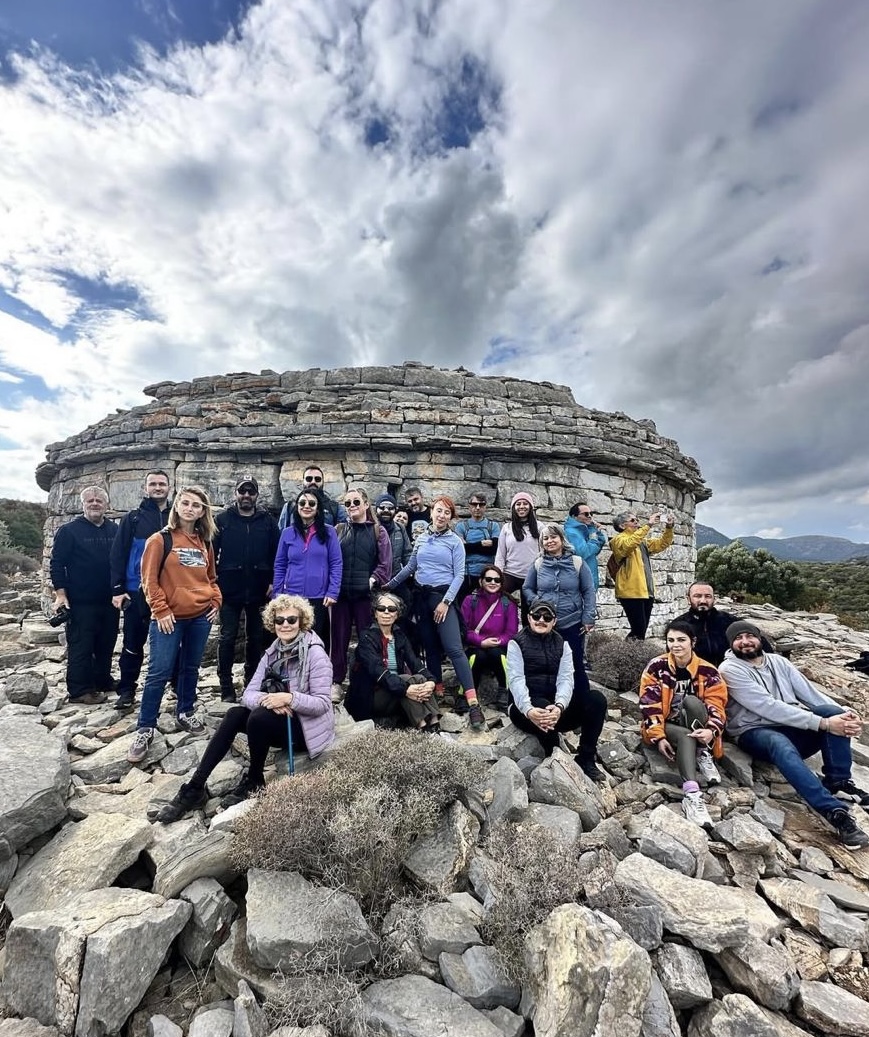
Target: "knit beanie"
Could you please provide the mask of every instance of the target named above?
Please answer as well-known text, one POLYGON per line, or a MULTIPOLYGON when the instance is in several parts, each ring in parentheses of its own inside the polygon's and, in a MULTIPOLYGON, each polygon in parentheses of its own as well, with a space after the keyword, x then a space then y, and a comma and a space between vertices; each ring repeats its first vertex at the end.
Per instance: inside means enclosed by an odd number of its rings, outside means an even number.
POLYGON ((528 503, 533 509, 534 505, 534 501, 530 494, 521 490, 513 496, 511 500, 511 509, 517 502, 524 501, 528 503))
POLYGON ((728 626, 725 633, 728 644, 731 646, 735 640, 740 634, 748 633, 762 640, 762 634, 759 628, 753 623, 747 620, 738 620, 728 626))
POLYGON ((395 497, 388 493, 383 493, 376 497, 374 503, 375 508, 384 502, 388 503, 397 508, 397 502, 395 497))

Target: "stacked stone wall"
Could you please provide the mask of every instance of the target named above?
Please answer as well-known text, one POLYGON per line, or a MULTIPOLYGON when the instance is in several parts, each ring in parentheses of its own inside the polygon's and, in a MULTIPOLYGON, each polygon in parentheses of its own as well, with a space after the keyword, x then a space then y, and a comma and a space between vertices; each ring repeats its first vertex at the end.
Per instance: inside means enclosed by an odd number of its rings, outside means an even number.
MULTIPOLYGON (((112 515, 121 515, 140 501, 143 473, 152 467, 165 468, 175 489, 194 482, 205 486, 215 503, 230 504, 237 477, 247 472, 259 479, 261 503, 276 512, 298 491, 304 466, 313 460, 324 468, 327 490, 335 497, 351 486, 363 486, 372 497, 386 489, 399 494, 417 484, 427 497, 436 492, 452 495, 463 515, 471 492, 487 494, 490 518, 505 521, 513 493, 527 489, 535 496, 541 518, 562 521, 573 502, 584 498, 610 535, 614 516, 624 510, 670 509, 676 516, 674 547, 654 559, 660 605, 652 624, 669 616, 693 576, 695 504, 709 496, 695 461, 681 454, 675 441, 658 435, 652 422, 578 406, 568 387, 542 382, 496 378, 408 363, 402 366, 230 374, 178 383, 163 382, 144 389, 154 402, 107 417, 65 441, 47 446, 47 460, 37 469, 37 481, 49 494, 48 548, 55 527, 80 511, 78 493, 89 482, 107 486, 112 515)), ((623 620, 611 591, 601 588, 601 626, 618 627, 623 620)))

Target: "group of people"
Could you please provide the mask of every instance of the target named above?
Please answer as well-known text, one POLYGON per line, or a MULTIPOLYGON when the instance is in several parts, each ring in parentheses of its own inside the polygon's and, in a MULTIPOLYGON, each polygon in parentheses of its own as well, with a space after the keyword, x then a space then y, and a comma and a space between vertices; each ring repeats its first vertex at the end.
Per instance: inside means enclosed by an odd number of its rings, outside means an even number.
MULTIPOLYGON (((344 697, 352 627, 358 642, 349 664, 346 708, 354 718, 412 727, 427 735, 440 732, 444 657, 449 659, 461 687, 454 707, 478 730, 486 724, 477 689, 486 672, 496 676, 495 705, 552 753, 562 732, 579 731, 577 765, 596 783, 607 779, 595 760, 608 705, 603 694, 589 686, 584 641, 595 625, 599 553, 608 544, 612 555, 607 567, 634 639, 645 637, 656 594, 649 557, 672 544, 674 520, 668 515, 659 536, 651 536, 662 515, 619 514, 609 541, 585 502, 576 502, 563 524, 539 521, 531 494, 517 492, 503 527, 486 517, 486 496, 471 494, 468 518, 457 522, 455 501, 441 494, 425 505, 419 488, 408 489, 403 506, 388 492, 370 501, 364 488, 351 485, 337 501, 325 491, 323 470, 314 464, 304 470, 302 487, 276 520, 258 504, 259 484, 250 474, 237 480, 234 503, 217 514, 202 486, 183 486, 169 505, 169 476, 159 469, 146 473, 144 499, 118 523, 105 518, 109 497, 100 486, 82 490, 82 515, 57 530, 50 568, 57 612, 68 615, 67 685, 70 701, 96 705, 112 690, 111 661, 120 615, 125 617, 116 707, 133 709, 147 641, 149 658, 129 761, 147 762, 165 687, 175 684, 177 726, 195 735, 206 730, 195 709, 199 667, 212 625, 219 616, 218 673, 222 698, 230 705, 193 775, 159 817, 169 821, 203 802, 207 778, 241 731, 250 741, 250 768, 230 800, 242 799, 263 785, 263 766, 270 747, 320 754, 334 741, 333 703, 344 697), (238 704, 232 673, 241 622, 244 626, 244 689, 238 704)), ((713 588, 698 582, 689 589, 689 610, 665 629, 667 653, 649 662, 640 685, 643 739, 680 769, 685 816, 703 825, 711 823, 699 783, 714 784, 725 731, 754 757, 772 762, 851 847, 869 844, 843 801, 869 806, 869 797, 851 781, 849 738, 861 731, 861 719, 816 691, 787 660, 773 654, 757 628, 715 609, 713 588), (817 777, 803 760, 821 750, 824 776, 817 777)))

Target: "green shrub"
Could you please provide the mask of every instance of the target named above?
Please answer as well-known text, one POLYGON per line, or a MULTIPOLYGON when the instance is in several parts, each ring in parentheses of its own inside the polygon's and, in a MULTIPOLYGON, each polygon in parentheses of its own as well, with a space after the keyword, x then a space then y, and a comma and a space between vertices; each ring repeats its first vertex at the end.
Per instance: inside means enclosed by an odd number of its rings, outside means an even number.
POLYGON ((321 769, 269 785, 254 806, 238 823, 232 851, 235 864, 241 869, 257 868, 298 872, 320 885, 343 888, 358 899, 365 915, 376 923, 390 905, 410 889, 402 866, 415 839, 436 829, 444 809, 466 789, 481 779, 486 767, 470 753, 440 739, 410 731, 378 732, 354 738, 335 751, 321 769))
POLYGON ((642 641, 634 639, 623 639, 610 635, 598 634, 593 642, 589 642, 588 653, 593 669, 593 678, 607 687, 622 692, 637 691, 641 675, 650 659, 661 653, 661 646, 652 641, 642 641))

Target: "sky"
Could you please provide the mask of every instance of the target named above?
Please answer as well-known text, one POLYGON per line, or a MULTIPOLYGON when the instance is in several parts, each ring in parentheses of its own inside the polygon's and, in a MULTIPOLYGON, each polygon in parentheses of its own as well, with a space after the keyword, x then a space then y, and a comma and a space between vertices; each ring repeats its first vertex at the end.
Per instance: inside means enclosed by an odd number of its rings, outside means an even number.
POLYGON ((44 500, 33 473, 46 448, 114 412, 146 402, 145 385, 233 371, 386 364, 411 361, 567 383, 581 405, 648 418, 698 461, 714 497, 698 509, 698 520, 734 536, 822 533, 869 541, 869 256, 865 226, 869 203, 869 5, 862 0, 733 0, 711 3, 665 0, 259 0, 0 0, 0 496, 44 500))

